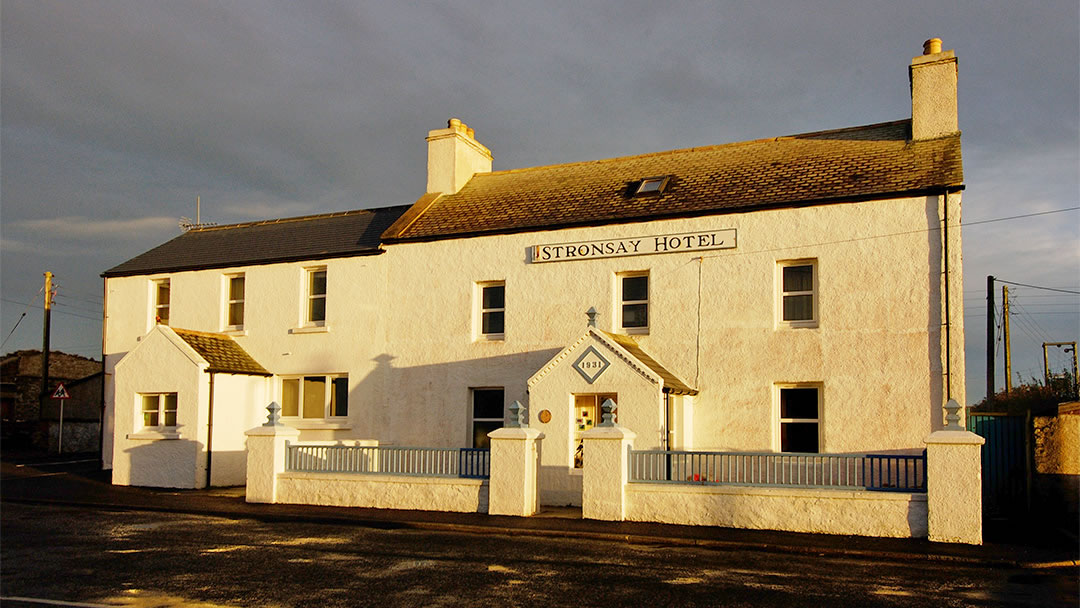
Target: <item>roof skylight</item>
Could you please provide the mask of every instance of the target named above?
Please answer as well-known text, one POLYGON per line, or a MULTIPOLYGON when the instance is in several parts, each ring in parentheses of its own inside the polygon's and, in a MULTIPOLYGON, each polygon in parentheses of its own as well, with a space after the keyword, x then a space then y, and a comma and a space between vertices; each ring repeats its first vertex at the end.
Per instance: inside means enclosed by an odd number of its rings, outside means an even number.
POLYGON ((671 176, 660 176, 658 177, 652 177, 643 179, 638 185, 634 193, 635 196, 662 194, 667 185, 671 176))

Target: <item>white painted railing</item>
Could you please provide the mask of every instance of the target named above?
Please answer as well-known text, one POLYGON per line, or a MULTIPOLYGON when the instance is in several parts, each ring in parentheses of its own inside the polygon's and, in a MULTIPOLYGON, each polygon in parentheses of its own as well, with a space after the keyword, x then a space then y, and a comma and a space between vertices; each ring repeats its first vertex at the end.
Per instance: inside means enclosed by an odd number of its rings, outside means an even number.
POLYGON ((286 472, 313 472, 451 477, 459 477, 485 479, 489 477, 490 453, 488 449, 459 448, 427 448, 387 446, 295 445, 289 444, 286 450, 286 472))
POLYGON ((874 490, 887 491, 926 492, 926 455, 843 455, 788 453, 703 452, 646 450, 630 450, 630 482, 718 484, 874 490))

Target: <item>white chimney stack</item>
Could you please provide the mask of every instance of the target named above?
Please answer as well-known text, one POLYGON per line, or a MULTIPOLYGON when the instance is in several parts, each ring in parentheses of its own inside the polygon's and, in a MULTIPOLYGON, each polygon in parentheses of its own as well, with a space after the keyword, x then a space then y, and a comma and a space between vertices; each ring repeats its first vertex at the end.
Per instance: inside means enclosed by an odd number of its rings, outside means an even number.
POLYGON ((492 156, 490 150, 476 141, 473 130, 456 118, 448 120, 448 128, 430 131, 426 139, 428 143, 428 156, 427 193, 453 194, 457 192, 477 173, 490 172, 492 167, 492 156))
POLYGON ((958 132, 957 75, 957 60, 953 50, 942 51, 941 40, 936 37, 926 41, 923 46, 923 55, 913 58, 909 68, 912 102, 912 140, 924 140, 953 135, 958 132))

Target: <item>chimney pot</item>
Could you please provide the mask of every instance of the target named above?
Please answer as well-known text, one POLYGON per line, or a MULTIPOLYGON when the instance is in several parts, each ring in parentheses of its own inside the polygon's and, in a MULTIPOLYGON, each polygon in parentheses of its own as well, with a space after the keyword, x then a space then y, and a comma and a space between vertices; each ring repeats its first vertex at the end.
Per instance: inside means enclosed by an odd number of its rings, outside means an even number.
POLYGON ((475 140, 475 131, 456 117, 447 120, 447 129, 429 131, 427 139, 428 145, 428 162, 427 193, 452 194, 458 192, 475 174, 491 172, 492 156, 490 150, 475 140))
POLYGON ((926 40, 923 44, 923 55, 939 54, 942 49, 942 40, 939 38, 933 38, 926 40))

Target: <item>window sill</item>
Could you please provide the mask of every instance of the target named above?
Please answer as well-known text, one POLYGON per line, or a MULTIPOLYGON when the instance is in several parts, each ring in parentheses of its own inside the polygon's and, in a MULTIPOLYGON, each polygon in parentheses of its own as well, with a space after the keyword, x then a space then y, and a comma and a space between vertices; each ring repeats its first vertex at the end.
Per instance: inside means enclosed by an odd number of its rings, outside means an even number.
POLYGON ((804 321, 790 322, 782 321, 777 323, 777 329, 808 329, 817 328, 819 325, 818 321, 804 321))
POLYGON ((623 327, 625 328, 621 328, 620 333, 627 335, 649 335, 649 328, 627 328, 623 327))
POLYGON ((248 335, 247 330, 242 328, 233 328, 229 329, 225 329, 220 332, 225 335, 233 336, 238 337, 244 337, 248 335))
POLYGON ((505 334, 489 334, 485 335, 481 335, 476 338, 474 342, 483 343, 498 343, 505 342, 505 334))
POLYGON ((317 326, 307 326, 289 329, 288 334, 306 334, 325 333, 329 333, 330 329, 328 325, 321 325, 317 326))
POLYGON ((331 421, 312 419, 307 420, 294 418, 281 418, 282 422, 288 426, 300 430, 351 430, 352 427, 348 420, 335 421, 331 421))
POLYGON ((126 435, 126 439, 131 440, 176 440, 180 439, 180 435, 177 431, 159 430, 144 430, 126 435))

